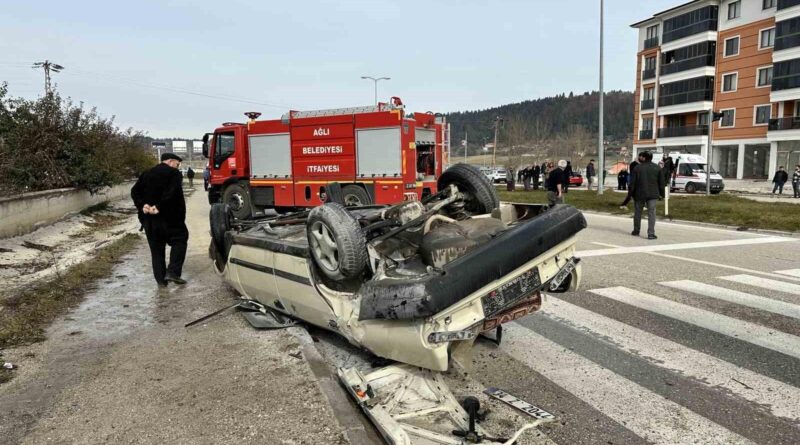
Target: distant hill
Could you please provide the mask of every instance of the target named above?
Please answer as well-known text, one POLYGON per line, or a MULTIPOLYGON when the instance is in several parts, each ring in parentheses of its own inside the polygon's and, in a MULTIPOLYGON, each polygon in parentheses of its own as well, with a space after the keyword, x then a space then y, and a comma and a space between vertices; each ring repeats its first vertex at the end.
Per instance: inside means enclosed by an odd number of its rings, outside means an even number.
MULTIPOLYGON (((507 122, 514 121, 516 126, 524 125, 525 138, 537 141, 556 140, 574 132, 578 126, 581 131, 596 137, 598 129, 598 95, 596 91, 579 94, 567 94, 499 106, 483 110, 455 112, 446 115, 451 125, 451 144, 455 151, 461 151, 460 142, 468 131, 469 147, 481 147, 485 141, 492 142, 494 136, 493 123, 496 116, 502 117, 506 122, 501 126, 499 146, 505 145, 504 133, 507 122)), ((612 141, 624 141, 633 133, 634 93, 626 91, 612 91, 606 93, 604 103, 604 131, 606 139, 612 141)))

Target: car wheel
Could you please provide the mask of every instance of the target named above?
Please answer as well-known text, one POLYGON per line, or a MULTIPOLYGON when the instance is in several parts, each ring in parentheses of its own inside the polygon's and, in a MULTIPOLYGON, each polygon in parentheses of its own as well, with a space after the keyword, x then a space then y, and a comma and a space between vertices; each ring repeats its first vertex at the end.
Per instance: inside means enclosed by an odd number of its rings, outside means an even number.
POLYGON ((234 217, 238 219, 246 219, 251 217, 252 211, 250 196, 245 187, 239 184, 231 184, 225 188, 223 196, 223 203, 228 205, 234 217))
POLYGON ((490 213, 495 209, 499 207, 499 200, 496 189, 488 179, 475 167, 465 164, 455 164, 449 168, 442 174, 437 183, 439 190, 443 190, 452 184, 456 186, 461 193, 465 195, 465 202, 464 209, 471 214, 485 214, 490 213))
POLYGON ((697 189, 696 185, 692 183, 688 183, 685 189, 687 193, 692 194, 696 193, 697 189))
POLYGON ((710 193, 714 195, 720 194, 722 192, 719 190, 712 190, 710 193))
POLYGON ((326 203, 311 210, 307 223, 307 235, 310 251, 315 262, 324 275, 333 280, 340 281, 359 276, 363 271, 367 262, 366 240, 357 221, 347 211, 340 203, 326 203))
POLYGON ((372 201, 365 189, 357 185, 351 185, 353 184, 342 187, 342 193, 345 206, 349 207, 358 206, 363 206, 372 204, 372 201))
POLYGON ((212 240, 216 247, 218 252, 220 252, 225 260, 227 259, 227 251, 225 251, 225 233, 231 229, 230 213, 225 204, 219 203, 215 203, 211 205, 209 214, 210 228, 212 240))

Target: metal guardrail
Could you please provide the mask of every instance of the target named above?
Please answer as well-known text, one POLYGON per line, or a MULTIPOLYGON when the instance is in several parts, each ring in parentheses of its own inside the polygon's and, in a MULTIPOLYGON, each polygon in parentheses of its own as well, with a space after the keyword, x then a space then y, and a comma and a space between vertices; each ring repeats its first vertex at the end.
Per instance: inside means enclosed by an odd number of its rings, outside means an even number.
POLYGON ((776 131, 789 130, 800 129, 800 117, 785 117, 783 118, 775 118, 769 120, 768 131, 776 131))

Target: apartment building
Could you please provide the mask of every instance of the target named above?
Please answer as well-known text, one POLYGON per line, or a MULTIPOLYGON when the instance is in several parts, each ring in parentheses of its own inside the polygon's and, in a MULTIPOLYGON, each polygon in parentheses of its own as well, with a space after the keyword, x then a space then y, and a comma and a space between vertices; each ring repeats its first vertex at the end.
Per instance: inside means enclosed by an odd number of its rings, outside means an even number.
POLYGON ((634 119, 634 150, 679 151, 707 156, 711 131, 712 166, 726 178, 759 179, 771 178, 779 165, 790 166, 800 163, 800 0, 695 0, 658 13, 631 26, 639 30, 634 119), (722 118, 709 127, 710 110, 722 113, 722 118))

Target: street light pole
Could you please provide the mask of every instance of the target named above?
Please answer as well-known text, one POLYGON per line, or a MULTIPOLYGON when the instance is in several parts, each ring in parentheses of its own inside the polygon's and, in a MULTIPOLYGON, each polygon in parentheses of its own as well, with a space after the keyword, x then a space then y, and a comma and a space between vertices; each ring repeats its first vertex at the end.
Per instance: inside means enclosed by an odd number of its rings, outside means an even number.
POLYGON ((498 130, 500 122, 502 122, 503 119, 499 116, 495 118, 494 141, 492 159, 492 169, 496 169, 496 154, 498 139, 498 130))
POLYGON ((374 83, 374 101, 376 105, 378 104, 377 85, 379 80, 390 80, 390 77, 379 77, 379 78, 368 76, 361 76, 361 79, 368 79, 373 81, 374 83))
POLYGON ((605 155, 604 151, 604 123, 603 119, 604 111, 603 67, 603 57, 604 49, 603 45, 604 31, 603 14, 604 16, 604 1, 600 0, 600 37, 599 60, 599 114, 598 139, 599 161, 600 170, 599 174, 598 191, 598 195, 602 195, 604 190, 605 155))

